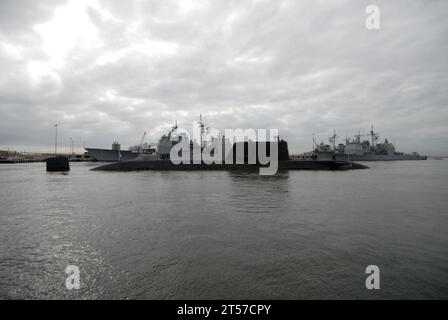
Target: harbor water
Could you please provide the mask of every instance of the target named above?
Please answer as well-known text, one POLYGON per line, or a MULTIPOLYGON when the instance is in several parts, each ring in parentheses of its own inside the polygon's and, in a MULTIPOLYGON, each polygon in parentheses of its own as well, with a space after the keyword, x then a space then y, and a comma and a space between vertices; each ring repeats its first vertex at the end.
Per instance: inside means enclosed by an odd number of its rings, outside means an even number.
POLYGON ((0 165, 0 299, 276 299, 318 299, 448 298, 448 160, 369 162, 370 169, 347 171, 298 171, 282 172, 275 176, 260 176, 256 173, 198 171, 190 172, 111 172, 89 171, 99 163, 72 163, 70 172, 66 174, 45 172, 45 163, 11 164, 0 165), (377 265, 380 270, 380 290, 367 290, 365 285, 367 265, 377 265), (80 289, 66 289, 66 269, 70 264, 80 268, 80 289))

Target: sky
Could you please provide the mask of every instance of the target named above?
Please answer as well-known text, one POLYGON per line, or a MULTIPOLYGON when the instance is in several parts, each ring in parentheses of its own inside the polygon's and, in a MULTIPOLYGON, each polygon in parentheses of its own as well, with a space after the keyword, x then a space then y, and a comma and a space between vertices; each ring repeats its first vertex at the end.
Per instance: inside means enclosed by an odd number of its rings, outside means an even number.
POLYGON ((396 144, 399 151, 439 155, 448 155, 448 2, 416 0, 373 1, 269 0, 165 0, 161 1, 77 0, 0 0, 0 149, 39 151, 53 150, 54 124, 58 123, 59 149, 68 151, 72 138, 77 151, 83 151, 82 146, 107 147, 116 139, 125 147, 139 143, 143 133, 147 132, 147 142, 154 142, 177 121, 180 127, 190 129, 201 113, 208 126, 219 129, 275 128, 288 143, 291 153, 310 151, 314 132, 317 142, 326 142, 335 129, 339 137, 337 143, 357 133, 368 133, 372 124, 381 139, 387 138, 396 144), (375 4, 380 10, 380 30, 366 29, 366 6, 375 4))

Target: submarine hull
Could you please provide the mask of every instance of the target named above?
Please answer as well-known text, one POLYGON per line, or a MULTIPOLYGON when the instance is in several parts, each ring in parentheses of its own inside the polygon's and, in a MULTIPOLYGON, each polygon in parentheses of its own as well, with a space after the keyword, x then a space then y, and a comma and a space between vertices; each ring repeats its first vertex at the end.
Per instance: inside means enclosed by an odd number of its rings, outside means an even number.
MULTIPOLYGON (((262 166, 258 164, 207 164, 203 163, 199 164, 181 164, 175 165, 169 160, 156 160, 152 161, 125 161, 108 164, 94 168, 91 170, 102 171, 132 171, 155 170, 161 171, 178 170, 190 171, 199 170, 239 170, 243 171, 252 170, 257 170, 262 166)), ((284 160, 278 162, 278 170, 338 170, 361 169, 369 168, 360 164, 347 161, 317 160, 284 160)))

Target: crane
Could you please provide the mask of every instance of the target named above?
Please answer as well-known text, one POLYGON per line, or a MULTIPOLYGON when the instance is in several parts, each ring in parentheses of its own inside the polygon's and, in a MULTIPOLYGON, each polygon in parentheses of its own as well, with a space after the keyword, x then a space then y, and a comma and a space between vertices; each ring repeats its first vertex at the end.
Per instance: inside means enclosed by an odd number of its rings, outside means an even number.
POLYGON ((143 134, 143 135, 140 141, 139 148, 140 153, 143 153, 143 145, 144 139, 146 136, 147 132, 145 131, 143 134))

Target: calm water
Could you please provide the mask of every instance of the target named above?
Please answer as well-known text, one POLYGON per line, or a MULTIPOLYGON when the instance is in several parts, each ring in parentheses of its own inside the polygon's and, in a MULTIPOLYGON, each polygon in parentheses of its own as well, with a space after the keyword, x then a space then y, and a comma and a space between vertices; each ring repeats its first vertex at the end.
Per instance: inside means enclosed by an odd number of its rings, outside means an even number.
POLYGON ((0 165, 0 298, 54 298, 205 299, 234 298, 238 299, 381 298, 448 298, 448 161, 370 162, 371 169, 346 172, 311 172, 291 171, 272 177, 224 172, 150 172, 114 173, 88 171, 95 164, 75 163, 68 175, 46 172, 44 163, 0 165), (381 272, 381 289, 373 292, 365 289, 365 267, 371 264, 379 265, 381 272), (67 265, 78 265, 81 271, 81 289, 68 291, 65 283, 67 265))

